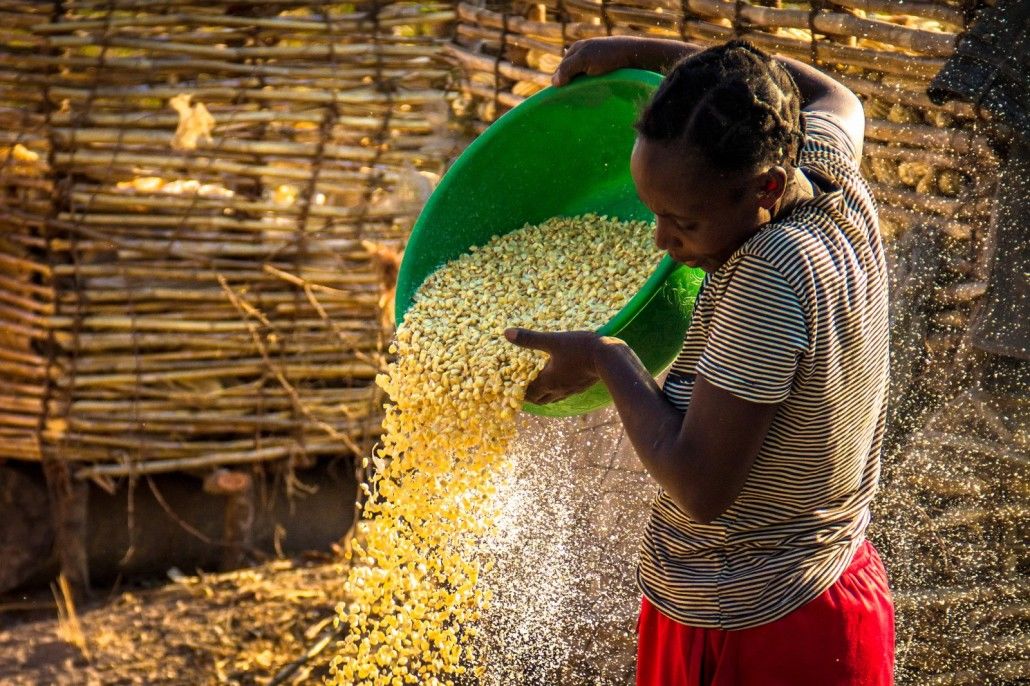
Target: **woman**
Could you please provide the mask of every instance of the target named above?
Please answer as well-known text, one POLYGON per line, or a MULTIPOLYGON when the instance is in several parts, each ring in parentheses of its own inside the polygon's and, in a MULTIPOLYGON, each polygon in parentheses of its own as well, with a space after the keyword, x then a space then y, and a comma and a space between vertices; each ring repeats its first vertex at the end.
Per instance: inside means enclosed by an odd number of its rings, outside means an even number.
POLYGON ((864 122, 860 101, 842 85, 803 63, 772 58, 746 42, 736 41, 706 50, 679 42, 619 37, 573 44, 553 79, 559 87, 579 74, 599 74, 627 66, 668 72, 640 119, 630 166, 640 199, 656 214, 655 243, 676 260, 707 272, 682 349, 661 389, 625 343, 590 332, 507 331, 512 343, 549 352, 550 362, 526 391, 531 402, 552 402, 598 382, 606 383, 639 459, 660 486, 642 544, 637 576, 643 595, 638 631, 637 684, 649 686, 883 685, 892 683, 894 630, 892 603, 882 562, 864 535, 878 478, 888 370, 886 270, 873 199, 858 170, 864 122))

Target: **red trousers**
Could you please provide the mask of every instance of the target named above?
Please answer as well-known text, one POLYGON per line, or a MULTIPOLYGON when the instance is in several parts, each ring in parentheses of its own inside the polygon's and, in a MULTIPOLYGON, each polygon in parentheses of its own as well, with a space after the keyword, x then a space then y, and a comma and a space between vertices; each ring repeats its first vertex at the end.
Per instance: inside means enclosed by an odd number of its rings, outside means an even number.
POLYGON ((637 686, 890 686, 893 682, 894 652, 894 612, 885 569, 873 545, 864 541, 840 579, 820 596, 780 619, 757 627, 731 631, 693 627, 681 624, 660 613, 647 599, 643 600, 638 626, 637 686))

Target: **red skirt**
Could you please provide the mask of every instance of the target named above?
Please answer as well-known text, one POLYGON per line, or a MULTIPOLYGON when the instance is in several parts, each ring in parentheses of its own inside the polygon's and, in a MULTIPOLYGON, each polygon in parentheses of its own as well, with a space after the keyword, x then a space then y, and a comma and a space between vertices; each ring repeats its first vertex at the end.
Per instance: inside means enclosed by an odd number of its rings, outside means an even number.
POLYGON ((893 682, 894 654, 894 611, 884 566, 871 542, 863 542, 840 579, 820 596, 780 619, 757 627, 731 631, 693 627, 676 622, 661 613, 644 597, 638 625, 637 686, 890 686, 893 682))

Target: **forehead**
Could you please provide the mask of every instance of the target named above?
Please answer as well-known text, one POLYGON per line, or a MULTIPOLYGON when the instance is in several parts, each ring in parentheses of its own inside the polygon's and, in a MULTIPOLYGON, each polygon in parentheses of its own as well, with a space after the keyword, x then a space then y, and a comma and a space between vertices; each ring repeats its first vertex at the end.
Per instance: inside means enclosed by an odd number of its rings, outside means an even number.
POLYGON ((631 158, 631 171, 641 200, 656 212, 691 214, 724 200, 732 183, 726 174, 710 168, 699 155, 689 153, 675 142, 669 143, 651 141, 643 137, 638 137, 631 158))

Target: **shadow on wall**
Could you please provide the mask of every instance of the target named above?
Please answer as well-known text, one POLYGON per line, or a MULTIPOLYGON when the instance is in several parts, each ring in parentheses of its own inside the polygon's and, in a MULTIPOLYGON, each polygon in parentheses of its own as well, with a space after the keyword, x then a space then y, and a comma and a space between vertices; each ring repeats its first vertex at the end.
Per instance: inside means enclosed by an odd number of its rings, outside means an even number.
MULTIPOLYGON (((249 500, 243 507, 224 496, 207 493, 197 477, 179 473, 140 478, 131 489, 124 484, 113 495, 91 484, 88 497, 88 542, 89 576, 94 586, 109 584, 120 575, 166 575, 173 566, 188 574, 198 569, 215 570, 309 550, 324 550, 344 536, 353 521, 356 486, 349 460, 327 461, 294 474, 294 497, 287 497, 284 474, 254 472, 249 500), (246 528, 241 540, 230 546, 225 540, 227 525, 246 528)), ((53 551, 54 537, 45 482, 37 465, 8 465, 0 465, 0 576, 0 592, 47 584, 58 574, 58 563, 53 551)))

